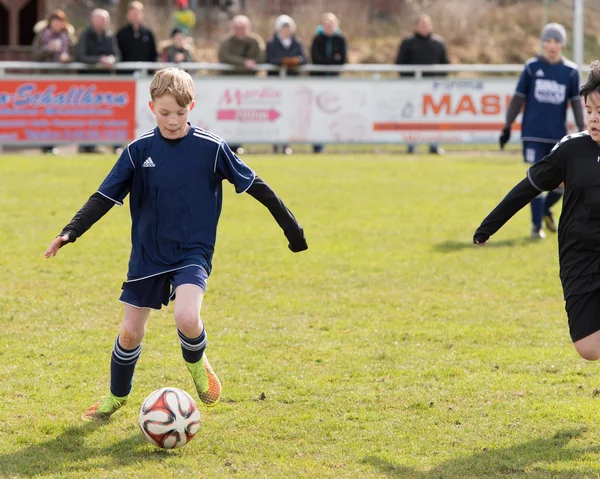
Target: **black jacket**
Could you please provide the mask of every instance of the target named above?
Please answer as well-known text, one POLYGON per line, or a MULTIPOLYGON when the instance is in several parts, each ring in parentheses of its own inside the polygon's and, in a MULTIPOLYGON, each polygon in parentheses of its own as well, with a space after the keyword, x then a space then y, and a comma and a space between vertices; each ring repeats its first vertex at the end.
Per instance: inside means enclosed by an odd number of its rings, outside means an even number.
MULTIPOLYGON (((292 42, 289 48, 285 48, 277 35, 274 35, 272 39, 267 43, 266 50, 266 62, 271 64, 281 66, 283 57, 297 57, 299 61, 299 65, 303 65, 307 63, 306 56, 304 52, 304 48, 302 42, 292 35, 292 42)), ((294 76, 298 75, 297 71, 290 70, 287 75, 294 76)), ((277 76, 279 72, 269 72, 269 76, 277 76)))
POLYGON ((121 62, 156 62, 157 58, 157 52, 155 38, 153 32, 142 25, 136 33, 130 23, 119 30, 116 35, 119 48, 122 55, 121 62))
MULTIPOLYGON (((444 41, 440 36, 434 35, 422 36, 416 33, 411 36, 404 39, 401 43, 395 63, 399 65, 424 65, 449 64, 449 61, 446 48, 444 41)), ((447 73, 443 72, 436 73, 432 72, 424 72, 423 75, 428 77, 437 76, 447 76, 447 73)), ((399 76, 409 77, 413 77, 415 73, 403 72, 399 76)))
POLYGON ((76 48, 76 59, 80 62, 90 64, 94 64, 98 63, 101 56, 114 55, 117 62, 121 61, 121 56, 115 36, 108 32, 102 35, 98 35, 90 26, 80 36, 76 48))
MULTIPOLYGON (((327 36, 320 31, 314 38, 312 43, 311 52, 312 63, 316 65, 344 65, 347 61, 347 53, 346 40, 342 35, 337 33, 332 36, 327 36)), ((311 72, 311 76, 338 76, 340 72, 311 72)))

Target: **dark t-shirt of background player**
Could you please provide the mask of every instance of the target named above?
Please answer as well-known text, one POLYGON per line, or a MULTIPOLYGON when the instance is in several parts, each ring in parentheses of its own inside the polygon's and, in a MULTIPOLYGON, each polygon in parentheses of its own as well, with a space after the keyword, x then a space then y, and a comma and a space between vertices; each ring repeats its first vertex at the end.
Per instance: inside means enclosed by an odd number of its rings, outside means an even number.
POLYGON ((565 300, 570 296, 586 293, 600 288, 600 149, 586 132, 565 137, 549 155, 528 170, 528 177, 533 186, 540 190, 549 191, 557 187, 561 182, 565 182, 565 194, 558 232, 560 274, 565 300))

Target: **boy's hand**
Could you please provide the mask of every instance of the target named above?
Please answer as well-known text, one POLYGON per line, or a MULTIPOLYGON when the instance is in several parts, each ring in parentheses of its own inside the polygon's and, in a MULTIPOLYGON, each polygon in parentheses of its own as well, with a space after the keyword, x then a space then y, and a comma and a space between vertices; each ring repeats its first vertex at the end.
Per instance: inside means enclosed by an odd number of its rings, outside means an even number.
POLYGON ((506 143, 510 140, 511 134, 511 130, 510 126, 508 126, 503 129, 499 138, 500 149, 504 149, 506 143))
POLYGON ((476 233, 473 238, 473 243, 479 246, 485 246, 489 238, 489 236, 485 234, 481 233, 476 233))
POLYGON ((304 234, 302 227, 298 224, 297 227, 292 230, 288 230, 284 231, 285 235, 289 242, 288 247, 291 251, 297 253, 308 249, 308 247, 304 234))
POLYGON ((52 242, 48 248, 45 253, 45 258, 49 258, 56 255, 59 249, 66 244, 70 242, 70 237, 66 234, 64 235, 60 235, 55 238, 52 242))

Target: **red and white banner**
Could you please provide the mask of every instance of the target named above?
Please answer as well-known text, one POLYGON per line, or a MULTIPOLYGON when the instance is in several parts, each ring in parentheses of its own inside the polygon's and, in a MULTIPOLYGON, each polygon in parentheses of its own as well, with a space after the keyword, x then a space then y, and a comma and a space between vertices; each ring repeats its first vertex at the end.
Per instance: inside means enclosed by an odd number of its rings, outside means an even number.
MULTIPOLYGON (((504 122, 507 107, 516 85, 516 79, 477 79, 469 80, 435 79, 418 81, 406 79, 390 80, 350 80, 335 78, 304 78, 272 79, 224 77, 197 79, 196 106, 191 115, 192 122, 217 134, 232 143, 289 142, 324 143, 365 143, 446 142, 496 143, 504 122)), ((155 126, 155 121, 147 106, 149 80, 139 80, 138 85, 138 135, 155 126)), ((518 120, 513 130, 519 130, 518 120)))
MULTIPOLYGON (((382 143, 430 142, 496 143, 504 122, 507 107, 516 85, 516 79, 405 79, 385 80, 300 77, 295 79, 224 77, 196 78, 196 105, 190 116, 192 122, 217 134, 231 143, 382 143)), ((93 143, 116 144, 125 143, 155 127, 156 121, 148 106, 150 79, 126 80, 71 78, 47 80, 32 79, 0 80, 0 144, 24 144, 93 143)), ((520 126, 518 118, 513 130, 518 131, 520 126)))
POLYGON ((0 144, 26 144, 91 143, 124 143, 135 137, 135 117, 136 87, 135 80, 114 80, 60 79, 52 80, 33 79, 12 80, 0 80, 0 144))

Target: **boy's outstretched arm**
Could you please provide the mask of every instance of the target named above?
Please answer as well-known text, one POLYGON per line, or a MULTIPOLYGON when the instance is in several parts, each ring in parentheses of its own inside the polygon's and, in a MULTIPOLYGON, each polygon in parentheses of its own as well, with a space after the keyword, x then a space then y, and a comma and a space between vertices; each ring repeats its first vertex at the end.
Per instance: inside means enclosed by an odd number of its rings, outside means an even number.
POLYGON ((525 178, 515 186, 487 217, 483 221, 476 231, 473 238, 473 244, 484 245, 490 237, 500 229, 508 220, 540 194, 540 190, 536 189, 532 184, 529 178, 525 178))
POLYGON ((77 238, 81 236, 95 223, 100 219, 114 206, 115 202, 96 192, 88 200, 76 214, 67 226, 65 226, 60 234, 53 241, 45 252, 45 257, 48 258, 56 255, 59 249, 67 243, 75 242, 77 238))
POLYGON ((259 177, 256 175, 253 182, 246 192, 265 206, 271 213, 279 225, 283 230, 285 235, 289 242, 288 248, 293 252, 299 252, 308 249, 308 247, 303 230, 292 213, 274 191, 259 177))

